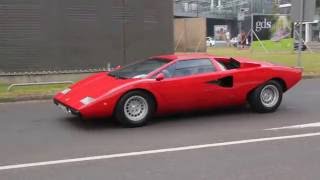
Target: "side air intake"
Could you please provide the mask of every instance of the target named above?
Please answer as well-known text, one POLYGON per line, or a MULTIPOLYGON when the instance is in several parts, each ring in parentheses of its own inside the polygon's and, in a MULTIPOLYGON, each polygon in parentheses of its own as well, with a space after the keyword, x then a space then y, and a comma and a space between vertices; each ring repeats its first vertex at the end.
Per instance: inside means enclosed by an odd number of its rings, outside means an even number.
POLYGON ((233 77, 231 76, 228 76, 221 78, 217 80, 208 81, 207 83, 212 84, 213 84, 223 87, 229 88, 233 87, 233 77))

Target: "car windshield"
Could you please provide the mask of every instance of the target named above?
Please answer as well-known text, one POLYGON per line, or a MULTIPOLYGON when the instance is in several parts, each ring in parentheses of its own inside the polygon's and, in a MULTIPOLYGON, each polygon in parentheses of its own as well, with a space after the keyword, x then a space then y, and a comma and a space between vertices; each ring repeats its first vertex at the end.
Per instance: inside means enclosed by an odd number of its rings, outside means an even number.
POLYGON ((145 78, 148 74, 164 65, 168 63, 168 61, 164 59, 149 59, 147 60, 138 62, 124 67, 118 70, 114 70, 107 75, 112 76, 118 78, 125 78, 123 79, 130 78, 145 78))

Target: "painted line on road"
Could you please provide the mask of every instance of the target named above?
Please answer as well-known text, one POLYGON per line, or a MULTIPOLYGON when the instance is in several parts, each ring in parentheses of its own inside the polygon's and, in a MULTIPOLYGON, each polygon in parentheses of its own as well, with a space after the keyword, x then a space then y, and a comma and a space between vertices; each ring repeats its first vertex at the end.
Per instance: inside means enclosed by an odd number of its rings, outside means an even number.
POLYGON ((285 136, 269 137, 265 138, 251 139, 235 141, 226 142, 209 144, 196 145, 190 146, 186 146, 171 148, 152 150, 134 152, 114 154, 107 155, 93 156, 79 158, 48 161, 38 162, 32 163, 18 164, 12 165, 0 166, 0 171, 7 170, 24 168, 33 167, 45 166, 61 164, 80 162, 98 160, 102 160, 115 158, 126 157, 139 156, 153 154, 157 154, 171 152, 176 152, 181 151, 201 149, 217 147, 235 145, 261 142, 272 141, 291 139, 303 138, 308 137, 320 136, 320 132, 316 132, 318 133, 312 133, 293 135, 285 136))
POLYGON ((311 128, 320 127, 320 122, 315 123, 303 124, 298 125, 288 126, 273 128, 267 129, 263 129, 266 130, 276 130, 291 129, 296 129, 311 128))

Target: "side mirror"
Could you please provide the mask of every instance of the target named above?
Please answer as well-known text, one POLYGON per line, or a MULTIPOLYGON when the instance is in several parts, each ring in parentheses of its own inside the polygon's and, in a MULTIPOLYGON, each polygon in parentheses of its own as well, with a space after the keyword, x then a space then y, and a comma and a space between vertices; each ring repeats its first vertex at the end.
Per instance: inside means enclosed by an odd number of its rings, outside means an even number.
POLYGON ((159 73, 156 77, 156 81, 160 81, 164 79, 165 77, 163 73, 159 73))

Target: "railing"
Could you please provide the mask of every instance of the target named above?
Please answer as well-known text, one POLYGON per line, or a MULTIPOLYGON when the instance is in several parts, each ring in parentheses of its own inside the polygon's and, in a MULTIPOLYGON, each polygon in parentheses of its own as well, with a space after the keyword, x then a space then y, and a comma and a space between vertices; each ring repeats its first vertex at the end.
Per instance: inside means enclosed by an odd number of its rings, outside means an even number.
POLYGON ((63 81, 59 82, 46 82, 30 83, 23 83, 11 84, 7 89, 8 93, 13 87, 18 86, 25 86, 40 85, 44 85, 59 84, 71 84, 74 82, 72 81, 63 81))
POLYGON ((248 4, 248 0, 242 0, 222 1, 222 2, 220 7, 216 5, 211 4, 211 0, 181 0, 177 1, 178 0, 174 1, 174 13, 176 16, 195 17, 203 17, 221 19, 233 19, 237 18, 237 12, 240 8, 239 9, 240 6, 248 4))

